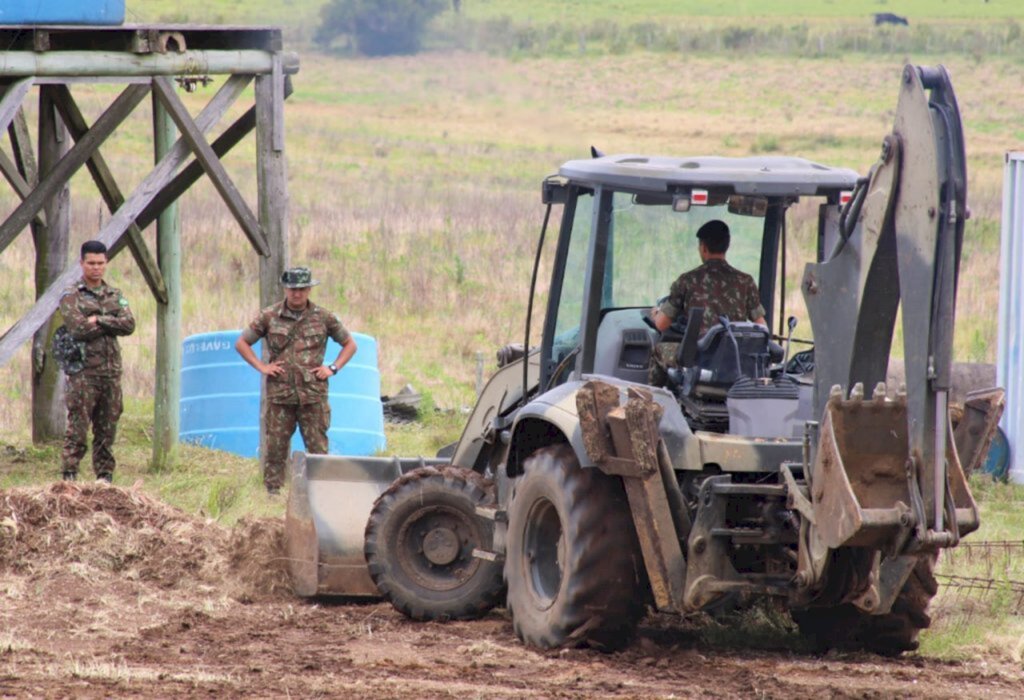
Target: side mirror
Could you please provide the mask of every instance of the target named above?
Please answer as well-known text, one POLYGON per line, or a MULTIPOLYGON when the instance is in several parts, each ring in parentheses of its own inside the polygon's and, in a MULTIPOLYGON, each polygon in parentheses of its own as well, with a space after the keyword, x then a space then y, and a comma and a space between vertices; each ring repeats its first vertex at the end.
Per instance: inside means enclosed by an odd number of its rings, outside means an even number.
POLYGON ((552 175, 545 179, 542 184, 542 204, 565 204, 568 200, 568 180, 556 175, 552 175))

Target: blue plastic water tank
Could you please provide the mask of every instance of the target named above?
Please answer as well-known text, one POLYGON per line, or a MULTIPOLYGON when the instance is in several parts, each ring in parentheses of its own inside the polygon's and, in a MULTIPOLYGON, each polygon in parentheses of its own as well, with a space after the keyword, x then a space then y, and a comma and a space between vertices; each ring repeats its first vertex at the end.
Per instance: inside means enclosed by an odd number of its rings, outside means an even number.
POLYGON ((114 25, 123 24, 125 17, 125 0, 1 0, 0 5, 0 24, 71 24, 94 25, 114 25))
MULTIPOLYGON (((249 457, 259 456, 259 415, 261 375, 245 362, 234 349, 240 330, 198 334, 187 337, 183 345, 182 380, 180 408, 180 440, 249 457)), ((329 453, 343 455, 371 455, 385 447, 376 339, 364 334, 354 333, 358 351, 340 373, 329 380, 329 403, 333 414, 329 434, 329 453)), ((325 357, 329 363, 340 351, 340 345, 329 339, 325 357)), ((305 450, 298 427, 292 442, 292 450, 305 450)), ((259 356, 262 343, 257 343, 253 349, 259 356)))

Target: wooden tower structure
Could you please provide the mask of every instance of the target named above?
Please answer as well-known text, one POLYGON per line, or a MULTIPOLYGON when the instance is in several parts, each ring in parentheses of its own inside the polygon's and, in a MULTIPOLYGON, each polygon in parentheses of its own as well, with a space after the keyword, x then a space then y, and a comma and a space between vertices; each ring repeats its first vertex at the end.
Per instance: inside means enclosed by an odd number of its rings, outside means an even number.
POLYGON ((157 334, 153 466, 158 468, 173 460, 179 432, 181 333, 181 256, 176 200, 204 175, 209 178, 260 258, 260 306, 278 301, 280 275, 287 265, 287 201, 283 104, 291 89, 289 76, 298 71, 298 56, 283 51, 280 28, 176 25, 156 26, 0 26, 0 134, 9 133, 10 155, 0 147, 0 172, 21 200, 0 224, 0 254, 22 231, 31 230, 36 254, 35 277, 36 301, 0 338, 0 367, 6 365, 21 345, 32 338, 33 440, 55 437, 62 422, 59 373, 47 353, 61 293, 81 275, 76 255, 68 255, 69 181, 83 166, 87 168, 111 216, 89 237, 106 243, 113 256, 128 248, 157 302, 157 334), (132 192, 123 192, 100 152, 104 143, 147 97, 152 100, 154 159, 153 167, 132 192), (256 133, 257 208, 253 211, 235 185, 220 159, 254 129, 256 133), (88 83, 123 84, 123 89, 90 125, 75 100, 74 89, 88 83), (208 103, 193 117, 180 99, 178 87, 190 91, 219 77, 224 79, 208 103), (254 81, 254 104, 211 141, 207 136, 254 81), (39 95, 38 123, 33 130, 22 107, 34 92, 39 95), (141 232, 156 222, 155 251, 141 232))

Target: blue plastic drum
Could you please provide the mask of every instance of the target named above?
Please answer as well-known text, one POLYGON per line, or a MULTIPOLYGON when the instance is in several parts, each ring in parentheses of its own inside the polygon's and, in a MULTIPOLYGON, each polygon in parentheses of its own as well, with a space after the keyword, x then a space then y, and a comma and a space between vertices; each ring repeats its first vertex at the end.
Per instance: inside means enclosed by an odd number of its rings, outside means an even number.
POLYGON ((1001 428, 997 428, 996 434, 993 438, 989 451, 982 465, 983 471, 994 479, 1001 481, 1006 481, 1008 476, 1008 472, 1010 452, 1010 447, 1007 437, 1001 428))
MULTIPOLYGON (((248 457, 257 457, 259 450, 259 416, 261 375, 245 362, 234 349, 240 330, 196 334, 186 338, 183 345, 182 380, 180 408, 180 440, 248 457)), ((377 453, 385 448, 384 425, 376 340, 370 336, 354 332, 358 350, 338 375, 329 380, 329 401, 332 413, 332 424, 328 433, 330 454, 363 456, 377 453)), ((338 344, 329 339, 326 354, 327 363, 333 360, 341 350, 338 344)), ((292 441, 292 450, 305 450, 298 428, 292 441)), ((261 351, 261 342, 253 347, 258 356, 261 351)))

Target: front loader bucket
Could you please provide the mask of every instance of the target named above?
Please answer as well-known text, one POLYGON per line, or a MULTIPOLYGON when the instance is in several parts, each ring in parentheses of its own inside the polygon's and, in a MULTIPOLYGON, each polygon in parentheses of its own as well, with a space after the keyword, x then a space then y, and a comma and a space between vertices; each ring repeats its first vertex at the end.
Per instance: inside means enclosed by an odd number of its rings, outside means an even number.
MULTIPOLYGON (((907 409, 905 397, 889 400, 880 392, 873 400, 832 398, 828 401, 821 427, 819 446, 811 475, 811 489, 815 527, 822 543, 831 549, 845 547, 899 548, 919 524, 922 500, 916 476, 910 473, 907 409)), ((952 434, 947 430, 946 464, 948 517, 946 528, 956 530, 947 546, 979 526, 977 508, 967 483, 952 434)), ((992 403, 1001 409, 998 399, 992 403)))
POLYGON ((992 388, 973 391, 966 395, 963 405, 963 410, 954 432, 955 445, 964 474, 969 476, 979 469, 986 458, 1005 406, 1005 391, 1000 388, 992 388))
POLYGON ((332 595, 377 597, 379 593, 368 573, 363 552, 364 534, 369 514, 377 497, 406 471, 426 465, 447 464, 445 460, 318 455, 294 452, 291 461, 291 485, 288 498, 285 526, 285 549, 293 590, 298 596, 332 595))

